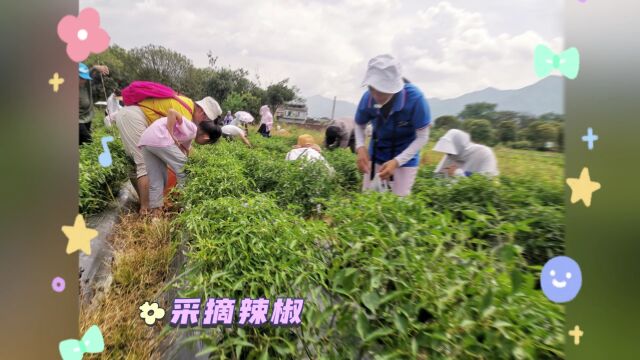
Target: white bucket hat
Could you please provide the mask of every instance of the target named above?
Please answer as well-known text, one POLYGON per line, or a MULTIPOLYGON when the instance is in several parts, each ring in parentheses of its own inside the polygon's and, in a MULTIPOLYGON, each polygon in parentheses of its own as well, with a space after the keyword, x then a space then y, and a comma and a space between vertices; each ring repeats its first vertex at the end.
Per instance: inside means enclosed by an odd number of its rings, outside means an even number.
POLYGON ((368 66, 362 86, 370 86, 379 91, 384 93, 393 94, 400 92, 404 86, 404 82, 401 73, 401 67, 397 60, 392 56, 388 54, 383 54, 373 58, 368 62, 368 66))
POLYGON ((207 97, 195 103, 200 106, 203 110, 206 115, 210 120, 214 120, 222 114, 222 110, 220 106, 216 100, 211 97, 207 97))
POLYGON ((447 154, 456 155, 460 155, 471 143, 470 135, 463 131, 456 129, 450 129, 445 135, 440 138, 432 150, 447 154))

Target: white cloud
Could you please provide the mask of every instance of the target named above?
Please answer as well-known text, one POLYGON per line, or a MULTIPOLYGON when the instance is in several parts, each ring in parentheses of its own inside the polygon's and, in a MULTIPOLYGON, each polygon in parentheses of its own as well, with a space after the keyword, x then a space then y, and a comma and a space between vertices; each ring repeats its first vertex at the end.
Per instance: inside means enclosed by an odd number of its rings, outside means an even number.
POLYGON ((533 50, 537 44, 550 42, 554 48, 561 48, 562 38, 546 40, 534 31, 529 31, 516 35, 504 33, 496 35, 490 34, 482 15, 457 8, 447 2, 442 2, 437 5, 418 13, 419 23, 394 40, 393 52, 399 56, 405 66, 405 72, 410 79, 420 85, 428 95, 438 97, 452 97, 471 91, 478 90, 491 86, 499 88, 515 88, 525 86, 537 80, 533 72, 533 50))
MULTIPOLYGON (((538 43, 546 43, 558 51, 563 47, 561 33, 546 37, 540 34, 551 32, 549 24, 561 23, 561 12, 556 11, 558 17, 544 21, 533 19, 529 11, 520 13, 508 11, 502 0, 486 0, 487 10, 466 10, 477 5, 477 0, 441 1, 359 0, 304 0, 256 1, 242 0, 210 1, 138 0, 131 1, 81 0, 81 7, 93 6, 100 11, 103 25, 111 35, 113 42, 128 48, 150 44, 163 45, 185 54, 199 66, 207 66, 206 52, 210 50, 219 57, 219 64, 245 68, 252 72, 257 69, 264 85, 288 77, 307 96, 318 94, 356 102, 362 93, 360 85, 368 58, 381 53, 392 53, 401 59, 406 76, 421 87, 429 96, 452 97, 489 86, 501 88, 516 88, 536 82, 532 69, 533 50, 538 43), (499 17, 521 17, 518 24, 531 23, 529 30, 512 31, 506 24, 499 32, 492 26, 499 17)), ((552 5, 557 7, 561 0, 551 0, 552 5)), ((527 2, 527 10, 537 5, 527 2)), ((539 3, 540 9, 549 5, 539 3)))

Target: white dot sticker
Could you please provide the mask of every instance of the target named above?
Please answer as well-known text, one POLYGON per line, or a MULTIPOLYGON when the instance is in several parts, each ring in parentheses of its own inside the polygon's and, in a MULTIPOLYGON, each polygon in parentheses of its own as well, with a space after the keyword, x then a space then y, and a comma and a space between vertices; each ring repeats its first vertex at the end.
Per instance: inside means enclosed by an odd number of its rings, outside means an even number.
POLYGON ((80 39, 82 41, 86 40, 88 38, 88 34, 87 30, 83 29, 82 29, 77 32, 78 39, 80 39))
POLYGON ((556 274, 557 273, 553 270, 550 271, 550 276, 554 277, 556 274))
POLYGON ((566 278, 569 279, 571 279, 572 275, 570 272, 567 272, 566 274, 566 278))

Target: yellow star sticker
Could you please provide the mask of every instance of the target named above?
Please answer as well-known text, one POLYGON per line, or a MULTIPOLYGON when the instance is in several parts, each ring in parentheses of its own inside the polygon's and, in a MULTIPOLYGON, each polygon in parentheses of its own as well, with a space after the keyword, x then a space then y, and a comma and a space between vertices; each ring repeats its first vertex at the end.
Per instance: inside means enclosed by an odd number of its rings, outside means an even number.
POLYGON ((571 203, 575 203, 582 200, 586 207, 590 207, 591 203, 592 193, 600 189, 601 185, 600 183, 591 181, 588 168, 584 167, 581 173, 579 178, 568 178, 566 181, 570 187, 572 191, 571 199, 571 203))
POLYGON ((67 236, 68 240, 66 251, 67 255, 81 249, 85 254, 90 255, 91 251, 90 241, 98 235, 98 231, 86 227, 83 216, 80 213, 76 218, 73 226, 62 226, 63 233, 67 236))

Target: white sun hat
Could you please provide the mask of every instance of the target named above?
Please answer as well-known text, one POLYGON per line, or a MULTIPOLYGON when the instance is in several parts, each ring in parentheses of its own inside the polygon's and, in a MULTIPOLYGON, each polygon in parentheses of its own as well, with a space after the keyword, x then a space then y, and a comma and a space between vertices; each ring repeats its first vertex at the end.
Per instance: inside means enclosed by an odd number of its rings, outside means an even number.
POLYGON ((440 138, 432 150, 442 153, 456 155, 460 155, 471 143, 470 135, 463 131, 456 129, 449 129, 445 135, 440 138))
POLYGON ((392 56, 388 54, 382 54, 373 58, 368 62, 368 66, 362 86, 370 86, 379 91, 384 93, 393 94, 400 92, 404 88, 404 83, 401 71, 401 67, 397 60, 392 56))
POLYGON ((222 110, 220 106, 216 100, 209 96, 195 103, 200 106, 203 110, 206 115, 210 120, 214 120, 222 114, 222 110))
POLYGON ((249 113, 245 111, 237 111, 234 116, 237 120, 243 123, 250 123, 254 121, 254 120, 253 116, 249 113))

